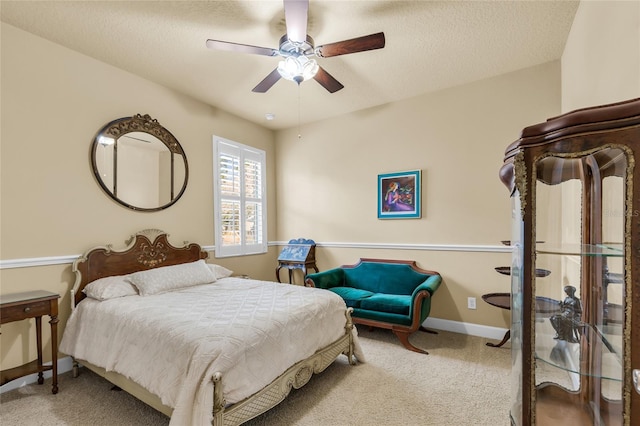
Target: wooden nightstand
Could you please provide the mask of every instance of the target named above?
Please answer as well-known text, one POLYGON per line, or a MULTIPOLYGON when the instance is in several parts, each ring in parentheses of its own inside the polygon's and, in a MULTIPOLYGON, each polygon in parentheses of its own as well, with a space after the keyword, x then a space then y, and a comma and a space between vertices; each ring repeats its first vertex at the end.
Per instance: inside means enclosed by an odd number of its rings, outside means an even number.
POLYGON ((12 380, 34 373, 38 373, 38 384, 44 384, 43 371, 52 370, 52 394, 58 393, 57 377, 57 356, 58 352, 57 343, 58 304, 59 294, 46 291, 32 291, 20 293, 0 295, 0 324, 12 322, 35 317, 36 325, 37 353, 37 359, 24 365, 0 371, 0 386, 12 380), (42 315, 46 315, 50 317, 52 360, 52 366, 44 366, 42 360, 42 315))

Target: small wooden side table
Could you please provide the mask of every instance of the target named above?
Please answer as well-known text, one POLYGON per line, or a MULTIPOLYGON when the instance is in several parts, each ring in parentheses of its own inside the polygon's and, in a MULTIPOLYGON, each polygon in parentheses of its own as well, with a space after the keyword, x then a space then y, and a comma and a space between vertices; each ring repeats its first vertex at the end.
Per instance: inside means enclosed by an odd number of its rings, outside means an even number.
POLYGON ((0 324, 34 318, 36 322, 37 359, 24 365, 0 371, 0 386, 18 378, 38 372, 38 384, 44 384, 43 371, 52 370, 52 394, 58 393, 57 373, 57 360, 58 350, 57 339, 58 305, 59 294, 46 291, 32 291, 12 294, 0 295, 0 324), (48 315, 50 319, 52 360, 51 366, 44 366, 42 359, 42 315, 48 315))
MULTIPOLYGON (((511 309, 511 293, 490 293, 488 294, 482 295, 482 299, 487 303, 493 306, 500 307, 498 308, 509 310, 511 309)), ((504 345, 510 338, 510 329, 508 329, 505 334, 502 340, 497 344, 495 344, 487 341, 486 345, 492 347, 500 347, 504 345)))
MULTIPOLYGON (((535 308, 536 314, 546 315, 547 317, 553 314, 560 312, 560 301, 545 297, 539 296, 535 300, 535 308)), ((511 310, 511 293, 490 293, 488 294, 482 295, 482 299, 489 304, 496 307, 507 310, 511 310)), ((510 329, 508 329, 500 343, 496 344, 487 341, 486 345, 492 347, 502 347, 510 338, 510 329)))

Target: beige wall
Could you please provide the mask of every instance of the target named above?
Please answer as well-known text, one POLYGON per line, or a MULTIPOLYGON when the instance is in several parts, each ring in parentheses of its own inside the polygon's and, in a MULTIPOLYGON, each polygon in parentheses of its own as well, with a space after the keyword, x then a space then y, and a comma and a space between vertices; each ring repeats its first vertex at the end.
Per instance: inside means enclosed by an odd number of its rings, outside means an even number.
POLYGON ((304 126, 299 140, 296 129, 277 132, 278 240, 306 237, 328 245, 317 249, 320 270, 355 262, 361 257, 415 259, 422 268, 440 271, 446 284, 435 295, 432 315, 441 319, 506 328, 509 320, 508 313, 485 304, 480 298, 485 293, 510 291, 509 278, 495 272, 494 267, 510 265, 510 254, 499 252, 501 240, 510 240, 510 194, 497 178, 505 148, 518 137, 522 128, 560 113, 560 63, 556 61, 516 72, 304 126), (421 219, 377 220, 377 174, 421 169, 423 173, 423 206, 421 219), (485 252, 375 249, 370 246, 394 244, 477 246, 490 246, 485 252), (477 297, 477 310, 467 310, 467 297, 477 297), (354 245, 366 246, 355 250, 354 245))
MULTIPOLYGON (((582 1, 576 13, 561 60, 562 68, 562 112, 568 112, 576 109, 616 102, 640 97, 640 1, 582 1)), ((623 190, 621 182, 609 181, 609 198, 604 200, 604 209, 616 212, 623 211, 623 190), (614 188, 610 188, 613 182, 617 183, 614 188)), ((622 215, 606 215, 607 223, 604 223, 605 241, 622 241, 622 215)), ((562 269, 569 281, 576 282, 579 275, 579 262, 571 258, 564 261, 562 269)), ((579 196, 579 189, 564 186, 563 201, 579 196)), ((623 266, 614 259, 608 259, 610 271, 621 271, 623 266)), ((563 235, 579 239, 579 231, 565 228, 563 235)), ((613 289, 607 294, 611 301, 623 297, 613 289)), ((572 213, 571 208, 562 208, 565 215, 572 213)), ((574 217, 566 222, 580 223, 574 217)), ((573 208, 573 214, 577 213, 573 208)))
MULTIPOLYGON (((267 150, 268 167, 267 184, 275 187, 274 138, 273 132, 111 66, 102 63, 2 23, 1 30, 1 83, 2 93, 0 163, 1 193, 0 257, 3 261, 30 258, 65 256, 79 254, 96 245, 111 243, 118 249, 130 235, 145 228, 158 228, 169 232, 172 243, 179 245, 186 240, 209 246, 214 245, 212 187, 212 134, 218 135, 267 150), (90 169, 89 150, 96 132, 109 121, 137 113, 149 114, 173 133, 183 146, 189 161, 189 183, 183 197, 166 211, 148 213, 131 211, 112 201, 97 184, 90 169)), ((69 291, 74 281, 69 264, 0 270, 1 294, 40 289, 58 292, 62 295, 60 316, 62 329, 70 311, 69 291)), ((0 362, 3 369, 32 360, 36 351, 33 320, 2 325, 0 362)), ((251 261, 224 260, 218 262, 239 272, 266 279, 272 277, 277 250, 273 247, 267 256, 251 256, 251 261)), ((269 194, 269 234, 275 236, 275 197, 269 194)), ((45 326, 45 342, 49 343, 48 330, 45 326)))
POLYGON ((582 1, 579 6, 562 57, 562 111, 567 112, 580 108, 616 102, 640 97, 640 1, 582 1))
MULTIPOLYGON (((151 227, 167 230, 176 244, 186 240, 213 246, 211 136, 215 134, 268 151, 269 235, 272 241, 304 236, 319 241, 318 262, 321 269, 354 262, 360 257, 416 259, 421 267, 441 271, 445 283, 434 299, 433 316, 441 319, 508 328, 509 313, 489 306, 479 299, 483 293, 509 291, 509 278, 497 274, 492 268, 510 264, 510 254, 500 251, 499 241, 510 237, 510 205, 507 192, 496 177, 505 147, 518 137, 521 128, 570 109, 640 96, 639 3, 584 2, 580 5, 562 60, 532 68, 301 127, 302 140, 294 129, 273 133, 257 125, 191 99, 146 80, 31 35, 6 24, 1 23, 1 82, 2 96, 0 152, 0 260, 76 255, 101 242, 121 245, 132 232, 151 227), (88 160, 90 144, 97 130, 112 119, 148 112, 180 140, 189 158, 189 184, 183 198, 174 206, 158 214, 130 212, 109 199, 93 179, 88 160), (411 220, 377 220, 376 213, 377 174, 414 169, 423 170, 423 218, 411 220), (415 244, 418 250, 379 248, 395 244, 415 244), (466 297, 478 297, 478 310, 467 310, 466 297), (454 251, 436 247, 449 245, 454 251)), ((69 314, 69 290, 74 280, 69 264, 0 270, 0 293, 42 289, 61 292, 61 328, 69 314)), ((26 321, 2 326, 0 361, 4 369, 33 359, 34 352, 33 325, 26 321)), ((272 279, 278 249, 271 248, 269 255, 227 259, 219 263, 257 278, 272 279)))

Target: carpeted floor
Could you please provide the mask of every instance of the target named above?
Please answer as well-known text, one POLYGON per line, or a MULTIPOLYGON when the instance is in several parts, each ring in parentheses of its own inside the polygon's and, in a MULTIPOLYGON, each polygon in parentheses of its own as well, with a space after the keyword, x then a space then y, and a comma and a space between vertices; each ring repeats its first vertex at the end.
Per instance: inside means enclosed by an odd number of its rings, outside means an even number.
MULTIPOLYGON (((492 348, 485 345, 487 339, 442 331, 436 335, 420 332, 413 334, 411 340, 415 345, 430 351, 428 356, 405 350, 391 332, 386 330, 371 331, 359 326, 360 340, 368 362, 354 366, 348 365, 345 357, 341 357, 321 374, 313 377, 301 390, 293 390, 287 399, 275 408, 244 424, 248 426, 286 425, 307 426, 327 425, 338 426, 374 425, 503 426, 509 425, 510 381, 510 347, 492 348)), ((111 384, 83 368, 80 377, 74 379, 69 372, 59 376, 60 392, 56 395, 50 394, 50 379, 43 386, 31 385, 0 395, 0 425, 5 426, 67 425, 72 426, 167 425, 170 419, 122 391, 112 391, 111 384)))

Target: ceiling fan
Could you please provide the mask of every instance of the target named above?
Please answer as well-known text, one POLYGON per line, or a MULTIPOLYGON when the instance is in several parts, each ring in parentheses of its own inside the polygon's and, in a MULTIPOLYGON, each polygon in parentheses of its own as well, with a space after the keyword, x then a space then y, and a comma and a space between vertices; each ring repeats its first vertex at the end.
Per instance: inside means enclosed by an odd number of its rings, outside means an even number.
POLYGON ((326 71, 318 65, 313 56, 325 58, 383 48, 385 44, 385 37, 383 32, 327 44, 315 47, 313 39, 307 34, 308 10, 309 0, 284 0, 284 8, 287 33, 281 37, 278 49, 261 47, 210 39, 206 42, 207 48, 268 56, 279 56, 283 58, 276 69, 251 90, 258 93, 265 93, 281 78, 292 80, 299 84, 305 80, 313 78, 332 94, 345 87, 326 71))

